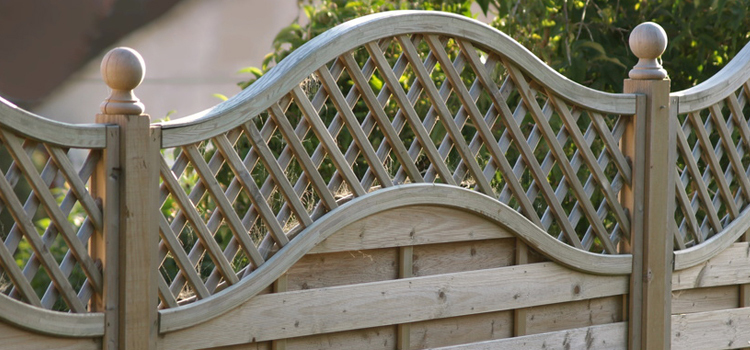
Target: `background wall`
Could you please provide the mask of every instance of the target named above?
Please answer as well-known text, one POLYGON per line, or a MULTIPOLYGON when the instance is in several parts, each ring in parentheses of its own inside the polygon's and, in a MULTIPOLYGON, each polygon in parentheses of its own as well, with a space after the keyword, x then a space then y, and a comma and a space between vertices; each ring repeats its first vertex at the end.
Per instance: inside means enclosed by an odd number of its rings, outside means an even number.
MULTIPOLYGON (((210 107, 221 101, 212 94, 219 93, 230 97, 240 91, 236 83, 248 77, 237 73, 239 69, 248 66, 259 66, 265 54, 269 52, 272 41, 278 31, 292 22, 298 15, 296 0, 185 0, 175 6, 163 16, 122 39, 111 47, 128 46, 140 52, 146 63, 146 75, 143 84, 134 91, 146 106, 146 112, 154 120, 163 118, 173 111, 172 119, 188 115, 210 107)), ((108 50, 104 50, 61 85, 42 102, 31 110, 35 113, 57 120, 74 123, 93 123, 95 114, 99 111, 99 105, 109 93, 99 74, 100 59, 108 50)))

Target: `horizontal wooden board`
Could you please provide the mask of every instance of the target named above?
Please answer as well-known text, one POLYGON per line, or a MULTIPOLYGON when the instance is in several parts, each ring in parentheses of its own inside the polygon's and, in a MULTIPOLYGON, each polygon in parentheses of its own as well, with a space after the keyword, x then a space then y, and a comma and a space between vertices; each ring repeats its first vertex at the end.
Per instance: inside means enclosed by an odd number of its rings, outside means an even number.
POLYGON ((439 348, 441 350, 483 350, 506 349, 558 349, 565 350, 576 349, 599 350, 610 350, 627 349, 627 322, 614 323, 560 331, 537 334, 505 339, 439 348))
POLYGON ((379 249, 321 254, 306 255, 291 267, 286 273, 288 280, 287 285, 288 291, 362 283, 396 279, 398 275, 398 251, 395 247, 387 249, 379 249))
POLYGON ((270 341, 265 342, 261 342, 244 344, 233 345, 202 349, 205 350, 272 350, 272 346, 270 341))
POLYGON ((436 206, 411 206, 388 210, 368 217, 351 224, 329 237, 312 249, 309 253, 333 252, 372 249, 413 245, 417 245, 514 237, 511 233, 488 220, 479 217, 473 214, 449 208, 436 206))
POLYGON ((351 331, 334 333, 315 335, 290 339, 286 340, 286 350, 317 350, 340 349, 369 349, 373 350, 378 349, 390 350, 395 349, 396 331, 396 326, 387 326, 351 331))
POLYGON ((162 335, 162 348, 183 350, 248 342, 252 340, 260 341, 382 326, 520 308, 623 294, 628 291, 628 276, 598 276, 573 271, 553 263, 539 263, 468 272, 411 278, 354 285, 269 294, 255 297, 220 317, 196 326, 162 335), (223 337, 206 337, 205 334, 223 334, 223 337))
POLYGON ((717 310, 730 309, 739 307, 739 286, 726 286, 707 288, 681 290, 672 292, 672 299, 671 303, 672 309, 672 314, 682 314, 717 310))
POLYGON ((462 242, 417 246, 413 247, 413 276, 423 276, 501 267, 512 265, 515 259, 515 238, 462 242))
POLYGON ((512 337, 513 327, 513 311, 501 311, 488 313, 440 319, 413 323, 410 324, 410 331, 411 349, 423 349, 497 339, 512 337))
POLYGON ((66 338, 41 335, 17 328, 0 322, 0 348, 6 349, 23 350, 36 350, 40 349, 61 350, 92 350, 101 348, 101 338, 66 338))
POLYGON ((720 310, 672 316, 672 349, 676 350, 731 349, 746 348, 750 346, 750 308, 739 308, 728 310, 720 310))
POLYGON ((701 264, 682 270, 673 272, 672 283, 672 291, 679 290, 706 287, 711 287, 727 285, 744 284, 750 283, 750 252, 748 243, 736 243, 721 253, 701 264))
POLYGON ((623 321, 623 296, 611 296, 613 297, 600 298, 534 307, 525 309, 526 319, 526 334, 536 334, 591 326, 595 325, 613 323, 623 321))

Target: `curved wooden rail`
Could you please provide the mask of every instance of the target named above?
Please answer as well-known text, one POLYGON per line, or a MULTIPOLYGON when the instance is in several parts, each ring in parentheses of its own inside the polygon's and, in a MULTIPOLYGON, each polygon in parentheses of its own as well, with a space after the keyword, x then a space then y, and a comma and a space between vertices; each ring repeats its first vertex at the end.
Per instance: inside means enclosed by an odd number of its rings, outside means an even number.
POLYGON ((32 139, 62 147, 79 148, 104 148, 106 144, 106 126, 102 124, 97 124, 77 125, 59 122, 44 118, 19 108, 8 101, 0 97, 0 126, 21 134, 32 139))
POLYGON ((670 94, 673 97, 679 97, 678 114, 687 113, 705 109, 713 105, 726 98, 728 94, 738 89, 750 79, 750 44, 748 44, 722 69, 716 74, 704 82, 691 88, 670 94))
POLYGON ((678 223, 677 241, 682 249, 675 252, 675 269, 681 269, 696 265, 714 256, 732 244, 750 225, 750 213, 747 209, 747 204, 750 199, 750 182, 742 159, 750 148, 750 136, 745 109, 750 98, 750 45, 746 45, 722 70, 704 82, 694 87, 670 94, 677 106, 672 106, 683 121, 677 131, 677 148, 684 165, 683 169, 677 167, 677 204, 685 219, 678 223), (713 183, 719 189, 712 194, 708 189, 713 183), (699 210, 707 218, 700 222, 699 210), (730 189, 730 185, 739 187, 734 193, 730 189), (705 168, 701 169, 700 162, 705 163, 705 168), (692 248, 686 242, 695 244, 692 248))
POLYGON ((104 313, 83 313, 79 314, 58 312, 47 310, 29 305, 11 298, 3 294, 0 294, 0 320, 27 330, 37 333, 56 336, 73 337, 95 337, 104 335, 104 313))
POLYGON ((682 270, 702 263, 710 259, 719 254, 736 242, 739 237, 750 229, 750 207, 745 209, 738 218, 725 227, 723 231, 700 244, 683 250, 675 251, 674 256, 674 270, 682 270))
POLYGON ((411 184, 384 189, 352 200, 318 220, 302 232, 291 242, 280 250, 250 275, 233 286, 214 295, 183 307, 160 311, 160 332, 164 333, 186 328, 217 317, 251 298, 276 280, 290 267, 318 244, 344 227, 356 221, 389 209, 418 205, 436 205, 469 212, 494 222, 512 232, 549 258, 572 269, 593 274, 616 275, 630 274, 632 267, 632 255, 608 255, 589 253, 569 246, 550 236, 516 211, 488 196, 473 191, 451 186, 436 184, 411 184))
POLYGON ((567 101, 574 101, 576 105, 603 113, 622 114, 635 114, 635 95, 605 93, 588 88, 569 80, 549 67, 525 48, 505 34, 478 21, 459 15, 437 12, 411 11, 394 11, 367 16, 347 22, 320 35, 296 50, 250 87, 224 102, 214 107, 190 116, 161 124, 163 135, 162 147, 166 148, 195 143, 228 131, 264 111, 281 98, 317 69, 343 53, 378 39, 410 33, 418 33, 448 35, 468 40, 511 61, 543 85, 567 101))

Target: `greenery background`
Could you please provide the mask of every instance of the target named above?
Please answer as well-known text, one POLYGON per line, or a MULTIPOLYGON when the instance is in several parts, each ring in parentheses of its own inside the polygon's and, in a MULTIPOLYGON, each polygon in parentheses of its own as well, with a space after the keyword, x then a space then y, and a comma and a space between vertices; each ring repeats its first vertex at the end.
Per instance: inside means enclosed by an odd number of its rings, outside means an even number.
POLYGON ((635 26, 646 21, 652 21, 661 25, 667 33, 670 42, 663 56, 663 64, 672 79, 673 92, 686 89, 712 76, 732 58, 750 39, 750 0, 676 0, 654 1, 620 0, 427 0, 410 1, 396 0, 369 0, 357 1, 335 0, 298 0, 308 21, 304 25, 298 20, 281 30, 274 40, 273 51, 267 55, 261 67, 243 70, 253 74, 252 78, 240 84, 244 88, 295 49, 326 30, 351 19, 378 12, 401 9, 417 9, 446 11, 476 17, 471 11, 472 4, 477 3, 485 16, 492 19, 490 25, 508 34, 566 77, 592 88, 612 92, 621 92, 622 81, 636 61, 627 44, 628 35, 635 26))

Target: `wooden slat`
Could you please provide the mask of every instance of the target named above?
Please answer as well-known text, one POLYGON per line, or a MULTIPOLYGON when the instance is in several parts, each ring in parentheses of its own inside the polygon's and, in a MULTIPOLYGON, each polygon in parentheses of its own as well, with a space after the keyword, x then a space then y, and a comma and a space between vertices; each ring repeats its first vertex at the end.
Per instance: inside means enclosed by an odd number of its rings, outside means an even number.
MULTIPOLYGON (((331 193, 326 187, 325 182, 320 173, 302 144, 286 116, 277 103, 273 104, 270 109, 270 114, 278 126, 281 133, 303 169, 304 173, 311 183, 316 192, 321 199, 323 204, 330 210, 335 209, 338 205, 335 199, 331 193)), ((295 183, 295 189, 298 187, 295 183)))
POLYGON ((413 270, 414 276, 426 276, 469 271, 514 265, 516 246, 516 239, 492 239, 488 240, 423 245, 413 246, 414 262, 413 270))
MULTIPOLYGON (((38 198, 52 221, 61 233, 69 249, 80 263, 83 271, 98 291, 102 289, 102 279, 101 274, 95 266, 86 248, 78 238, 67 218, 58 205, 44 181, 37 172, 32 161, 21 145, 22 141, 16 136, 1 129, 0 133, 8 150, 26 177, 38 198)), ((23 223, 24 235, 32 246, 39 257, 47 272, 60 288, 64 298, 72 310, 82 312, 86 309, 78 300, 67 293, 73 290, 64 274, 60 270, 54 258, 46 247, 33 226, 33 222, 23 223)), ((28 219, 18 201, 19 207, 15 209, 20 211, 13 215, 17 223, 21 220, 28 219)), ((16 201, 18 197, 12 196, 16 201)))
MULTIPOLYGON (((346 349, 393 350, 396 337, 393 326, 385 326, 352 331, 321 334, 289 339, 287 341, 287 349, 292 350, 311 350, 334 349, 346 349)), ((236 350, 246 350, 248 349, 242 348, 236 350)))
MULTIPOLYGON (((397 132, 392 125, 379 100, 375 95, 351 54, 342 54, 344 64, 353 80, 355 85, 360 92, 369 110, 368 115, 374 115, 378 126, 383 133, 391 149, 393 149, 397 158, 406 172, 413 182, 424 182, 424 179, 415 165, 413 159, 408 153, 397 132)), ((385 152, 378 152, 381 160, 385 157, 380 157, 380 153, 388 154, 385 152)))
MULTIPOLYGON (((66 277, 70 276, 73 270, 78 263, 71 251, 67 251, 63 257, 59 266, 62 272, 66 277)), ((54 284, 50 284, 47 288, 41 300, 45 308, 52 309, 57 301, 59 294, 58 290, 54 284)), ((83 242, 88 242, 95 230, 90 218, 88 216, 83 222, 78 232, 77 237, 83 242)), ((79 300, 85 305, 88 303, 88 299, 81 299, 82 295, 87 297, 88 293, 84 291, 91 288, 90 293, 102 294, 102 291, 97 291, 93 285, 87 278, 78 293, 79 300)), ((101 263, 95 263, 97 270, 101 270, 101 263)))
POLYGON ((249 137, 250 141, 253 146, 253 151, 259 154, 261 160, 279 188, 281 193, 284 197, 294 213, 303 228, 312 224, 312 220, 300 200, 286 176, 284 171, 272 153, 267 144, 263 139, 259 131, 253 122, 248 122, 242 126, 249 137))
POLYGON ((744 194, 746 199, 750 201, 750 182, 745 174, 745 170, 732 138, 732 134, 727 127, 726 121, 721 112, 720 106, 716 105, 712 105, 710 108, 710 115, 717 130, 719 137, 736 175, 736 178, 740 188, 744 194))
POLYGON ((82 179, 75 170, 74 166, 66 154, 62 149, 45 145, 45 147, 51 157, 58 166, 67 183, 70 185, 70 189, 76 196, 97 230, 101 230, 103 224, 103 220, 101 210, 96 204, 94 200, 89 193, 84 183, 88 179, 82 179))
POLYGON ((398 278, 399 274, 399 256, 397 248, 386 248, 384 249, 374 249, 306 255, 299 260, 287 270, 288 290, 291 291, 312 289, 391 280, 398 278))
POLYGON ((257 296, 221 317, 196 326, 188 330, 171 332, 163 335, 164 348, 189 347, 194 348, 227 345, 245 341, 249 333, 258 341, 370 327, 383 324, 404 323, 430 319, 496 311, 575 300, 580 300, 622 294, 627 292, 628 282, 626 276, 614 277, 588 275, 568 270, 550 262, 477 271, 371 283, 351 286, 300 291, 257 296), (219 331, 226 335, 222 337, 206 337, 202 335, 219 331))
MULTIPOLYGON (((222 275, 231 285, 238 281, 228 260, 222 253, 221 249, 204 223, 193 203, 187 196, 163 158, 160 158, 160 166, 161 178, 168 187, 175 201, 181 209, 186 215, 191 225, 216 266, 219 267, 222 275)), ((172 285, 182 289, 182 285, 177 285, 173 283, 172 285)))
POLYGON ((543 135, 551 153, 555 156, 556 162, 560 167, 569 185, 573 190, 579 204, 583 206, 584 212, 590 224, 599 238, 606 251, 611 254, 615 253, 616 249, 609 239, 607 231, 598 217, 589 197, 587 196, 570 163, 566 155, 556 137, 554 131, 545 117, 544 114, 530 92, 530 88, 524 77, 522 72, 516 67, 506 65, 509 73, 518 86, 518 91, 524 102, 529 108, 537 126, 541 128, 543 135))
MULTIPOLYGON (((18 225, 14 225, 8 234, 5 240, 5 244, 9 251, 13 252, 17 249, 21 239, 22 233, 18 225)), ((32 253, 23 269, 23 274, 27 280, 31 281, 38 271, 40 266, 40 262, 37 256, 32 253)), ((51 186, 52 182, 57 175, 58 169, 55 162, 50 159, 45 166, 40 175, 42 179, 47 186, 51 186)), ((87 179, 91 175, 91 171, 98 158, 98 152, 90 152, 79 175, 87 179)), ((41 203, 35 194, 32 191, 24 204, 24 211, 29 215, 34 215, 41 203)), ((72 192, 68 192, 60 205, 61 209, 65 215, 69 214, 77 200, 72 192)), ((58 233, 56 225, 49 225, 45 230, 42 239, 46 246, 51 246, 58 233)), ((14 287, 9 294, 13 298, 19 298, 19 293, 14 287)), ((12 165, 19 171, 17 165, 12 165)))
POLYGON ((102 348, 101 337, 68 338, 57 336, 43 335, 30 331, 17 328, 0 322, 0 342, 4 348, 18 350, 33 350, 44 349, 67 350, 98 350, 102 348))
MULTIPOLYGON (((575 122, 573 117, 563 101, 559 97, 552 95, 548 90, 548 95, 556 108, 569 134, 578 148, 577 153, 584 155, 582 157, 593 177, 598 182, 599 190, 602 192, 609 203, 612 212, 614 212, 617 222, 625 232, 630 232, 630 224, 629 219, 620 205, 617 196, 609 181, 600 167, 598 162, 581 132, 575 122)), ((588 199, 590 195, 585 189, 582 189, 585 195, 584 197, 588 199)), ((590 222, 594 229, 599 226, 590 222)), ((597 214, 596 217, 596 222, 601 223, 597 214)), ((577 169, 570 169, 575 172, 577 169)), ((577 204, 581 204, 580 200, 577 204)), ((600 229, 604 229, 603 225, 600 229)))
POLYGON ((749 243, 744 242, 740 243, 736 243, 719 254, 700 264, 686 269, 674 271, 672 281, 672 291, 687 289, 750 283, 750 276, 742 271, 750 271, 750 258, 747 254, 749 243))
POLYGON ((731 349, 746 348, 750 342, 750 308, 711 311, 676 315, 671 317, 672 324, 671 341, 672 349, 679 350, 688 350, 731 349))
POLYGON ((595 112, 591 112, 591 120, 592 124, 596 129, 599 136, 603 141, 606 149, 615 161, 615 164, 619 172, 623 175, 625 182, 630 183, 632 178, 632 170, 627 160, 619 148, 618 143, 613 136, 614 132, 610 131, 604 121, 604 117, 600 114, 595 112))
MULTIPOLYGON (((479 134, 484 141, 485 147, 489 150, 493 160, 498 166, 505 179, 507 186, 519 202, 524 214, 533 222, 541 227, 541 222, 532 203, 526 195, 524 190, 517 177, 514 173, 505 155, 504 149, 502 150, 493 136, 489 127, 485 121, 474 120, 474 124, 479 125, 479 134)), ((484 68, 476 54, 474 47, 469 42, 459 41, 463 52, 468 58, 470 64, 477 76, 479 81, 486 87, 488 87, 488 83, 492 81, 486 69, 484 68)), ((495 110, 494 106, 489 110, 495 110)))
MULTIPOLYGON (((319 89, 315 96, 311 102, 317 112, 323 106, 328 95, 326 89, 319 89)), ((340 113, 336 113, 330 123, 328 129, 336 137, 343 127, 343 121, 340 113)), ((349 164, 353 164, 357 157, 359 152, 359 148, 356 142, 352 142, 344 155, 349 164)), ((323 144, 318 144, 311 158, 316 167, 321 164, 325 156, 325 148, 323 144)), ((340 187, 342 181, 344 180, 338 171, 335 171, 329 182, 328 188, 334 191, 340 187)), ((374 72, 375 66, 371 58, 368 58, 361 71, 367 80, 374 72)), ((350 106, 356 104, 360 96, 359 89, 350 89, 345 99, 350 106)), ((335 60, 330 70, 331 74, 337 79, 343 71, 344 65, 341 60, 335 60)), ((295 185, 295 189, 303 190, 303 187, 307 185, 307 176, 303 174, 298 180, 295 185)), ((318 205, 313 209, 312 218, 319 218, 325 211, 325 206, 318 205)), ((375 124, 369 114, 363 123, 363 128, 366 130, 375 124)), ((386 48, 390 42, 390 38, 380 40, 377 47, 386 48)), ((369 183, 365 180, 371 173, 364 174, 365 178, 360 182, 364 187, 369 188, 369 183)), ((298 125, 298 131, 302 125, 309 129, 307 120, 303 119, 298 125)), ((284 205, 281 210, 280 214, 288 215, 288 206, 284 205)), ((261 249, 265 248, 268 241, 264 240, 261 244, 261 249)), ((367 133, 372 132, 369 129, 367 133)), ((299 133, 298 137, 302 138, 299 133)), ((381 94, 385 93, 381 90, 381 94)))
POLYGON ((627 349, 627 323, 621 322, 603 325, 531 335, 507 339, 496 340, 438 348, 437 349, 441 350, 520 349, 577 349, 606 350, 627 349))
POLYGON ((325 148, 339 172, 342 173, 350 189, 355 196, 359 196, 364 195, 366 191, 364 189, 350 167, 344 156, 338 148, 336 142, 326 128, 313 106, 307 98, 301 88, 297 87, 291 91, 294 98, 321 143, 325 148))
POLYGON ((696 135, 703 151, 702 153, 704 156, 715 181, 724 200, 723 202, 727 208, 733 220, 740 213, 734 200, 726 178, 709 137, 708 133, 703 124, 698 114, 689 112, 688 117, 691 121, 696 135))
POLYGON ((706 288, 688 289, 672 292, 672 308, 671 313, 674 315, 736 308, 740 307, 738 298, 739 290, 734 284, 728 286, 712 287, 706 288))
MULTIPOLYGON (((581 243, 564 210, 555 195, 534 155, 533 151, 525 141, 525 138, 517 123, 504 98, 497 93, 496 85, 488 81, 486 86, 495 107, 500 109, 501 119, 506 126, 516 143, 527 166, 531 169, 531 173, 537 184, 541 186, 542 193, 555 216, 565 235, 574 247, 582 248, 581 243)), ((505 61, 506 69, 508 66, 505 61)))
POLYGON ((431 349, 442 346, 456 345, 488 340, 512 337, 512 327, 513 319, 510 311, 501 311, 488 313, 431 320, 413 323, 411 331, 412 349, 431 349))
POLYGON ((472 214, 441 207, 404 207, 385 211, 358 221, 343 228, 314 247, 309 253, 352 251, 394 247, 456 242, 500 238, 513 238, 512 233, 493 223, 479 218, 472 214))
POLYGON ((703 202, 710 223, 715 232, 721 232, 722 226, 715 208, 711 205, 711 201, 706 184, 703 180, 696 161, 690 152, 690 148, 685 134, 681 128, 676 129, 678 151, 682 153, 683 158, 687 167, 688 172, 693 179, 692 182, 696 188, 696 194, 703 202))
MULTIPOLYGON (((287 244, 288 240, 279 222, 274 216, 273 212, 268 204, 266 198, 256 184, 247 167, 235 152, 226 138, 220 136, 216 138, 218 151, 223 154, 226 160, 242 189, 248 196, 253 204, 255 211, 259 213, 264 222, 267 226, 270 234, 278 244, 282 246, 287 244)), ((254 259, 262 259, 262 257, 254 257, 254 259)), ((257 260, 259 265, 263 260, 257 260)), ((250 211, 245 215, 251 215, 250 211)))
MULTIPOLYGON (((407 121, 426 154, 432 165, 436 167, 441 178, 446 184, 456 185, 451 173, 445 164, 443 159, 438 152, 420 118, 400 84, 398 79, 388 63, 381 50, 376 50, 372 44, 367 44, 367 48, 377 67, 389 88, 407 121)), ((417 55, 408 58, 409 62, 412 67, 422 67, 422 70, 427 70, 417 55)), ((410 44, 409 38, 402 38, 400 40, 402 48, 407 41, 410 44)), ((420 80, 421 87, 424 88, 423 84, 420 80)), ((416 158, 414 154, 411 158, 416 158)))
MULTIPOLYGON (((412 63, 412 67, 417 77, 421 82, 433 106, 437 111, 439 119, 452 139, 453 143, 462 159, 466 162, 473 178, 478 184, 479 189, 484 193, 488 195, 494 195, 494 192, 487 179, 476 161, 455 121, 451 112, 445 104, 445 101, 438 91, 429 73, 421 62, 415 47, 407 37, 401 36, 396 38, 401 45, 404 52, 412 63)), ((433 51, 441 64, 444 68, 446 73, 451 70, 453 66, 444 51, 440 54, 441 44, 434 37, 426 36, 428 44, 432 47, 434 46, 433 51)), ((458 84, 452 87, 455 91, 460 83, 465 91, 465 87, 458 77, 458 84)), ((464 96, 469 104, 473 104, 471 97, 464 96)), ((464 93, 468 96, 468 91, 464 93)))
MULTIPOLYGON (((681 208, 687 224, 697 242, 698 243, 702 242, 703 238, 700 232, 700 227, 697 221, 696 215, 692 208, 684 186, 685 185, 680 178, 677 168, 675 166, 674 175, 674 180, 676 185, 677 203, 681 208)), ((685 249, 684 247, 680 247, 680 249, 685 249)))
MULTIPOLYGON (((339 89, 336 82, 331 75, 327 68, 322 68, 315 72, 320 79, 323 87, 327 90, 336 109, 344 118, 345 124, 348 128, 355 143, 357 143, 360 150, 363 154, 368 163, 369 168, 375 175, 382 187, 388 187, 393 185, 392 180, 375 153, 375 151, 356 117, 352 111, 351 107, 345 100, 345 98, 339 89)), ((359 71, 356 67, 354 70, 359 71)))
POLYGON ((160 235, 163 241, 167 246, 175 262, 179 269, 180 274, 183 274, 195 293, 199 299, 207 298, 210 294, 210 293, 203 283, 193 264, 190 260, 182 246, 163 215, 159 215, 159 221, 160 235))
MULTIPOLYGON (((76 296, 75 291, 67 278, 62 272, 48 249, 37 232, 32 221, 26 214, 19 200, 15 195, 12 188, 3 175, 0 179, 0 193, 2 193, 3 199, 15 222, 20 228, 24 236, 31 247, 39 258, 41 263, 52 280, 57 286, 66 302, 72 311, 80 313, 86 311, 86 308, 76 296)), ((10 264, 15 265, 15 261, 10 253, 2 258, 6 267, 15 270, 10 264)), ((0 129, 3 134, 4 140, 8 140, 4 130, 0 129)), ((24 169, 24 174, 28 169, 23 164, 20 168, 24 169)), ((29 294, 23 293, 32 300, 35 298, 29 294)), ((21 274, 12 279, 25 278, 21 274)), ((22 281, 18 286, 25 288, 22 281)), ((4 246, 1 250, 7 251, 4 246)), ((32 167, 30 171, 36 171, 32 167)), ((54 206, 59 209, 55 202, 54 206)), ((6 141, 6 146, 10 143, 6 141)), ((77 240, 76 236, 72 237, 77 240)))
POLYGON ((605 324, 623 321, 628 309, 623 309, 622 296, 612 296, 610 297, 600 298, 549 305, 538 306, 525 309, 526 311, 526 319, 527 333, 524 335, 532 334, 536 334, 605 324))
MULTIPOLYGON (((202 182, 205 183, 209 193, 216 203, 217 207, 222 213, 235 238, 240 244, 243 250, 253 264, 257 266, 264 262, 248 233, 248 229, 244 226, 229 200, 225 195, 218 181, 214 176, 195 145, 188 145, 182 148, 192 163, 202 182)), ((220 138, 226 141, 222 134, 216 138, 220 138)))
MULTIPOLYGON (((398 276, 400 278, 408 278, 413 277, 414 263, 414 246, 403 246, 399 248, 399 262, 398 267, 399 271, 398 276)), ((399 350, 407 350, 411 348, 411 324, 407 323, 397 325, 397 339, 396 348, 399 350)))

